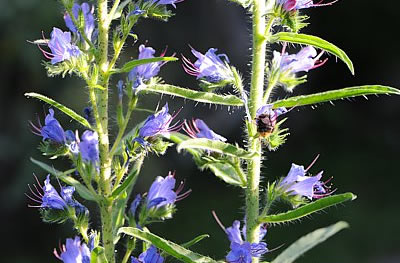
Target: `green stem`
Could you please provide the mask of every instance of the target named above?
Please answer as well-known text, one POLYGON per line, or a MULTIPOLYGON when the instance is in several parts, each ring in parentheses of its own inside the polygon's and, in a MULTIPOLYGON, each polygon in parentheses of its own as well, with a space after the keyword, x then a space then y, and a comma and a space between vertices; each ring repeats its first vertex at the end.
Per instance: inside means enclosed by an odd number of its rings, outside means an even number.
POLYGON ((277 77, 273 77, 269 80, 267 88, 264 94, 263 100, 263 104, 267 104, 269 99, 271 95, 271 93, 274 87, 276 86, 278 78, 277 77))
POLYGON ((102 241, 105 251, 105 255, 107 259, 108 263, 115 263, 115 258, 114 245, 113 241, 114 239, 113 235, 114 231, 113 232, 112 217, 112 212, 113 206, 109 204, 108 205, 105 201, 100 204, 101 219, 102 225, 102 241))
MULTIPOLYGON (((249 104, 250 118, 254 119, 258 108, 262 105, 262 99, 263 95, 264 83, 266 48, 266 40, 265 35, 266 25, 264 16, 266 12, 266 4, 264 0, 254 0, 253 3, 253 49, 252 47, 253 54, 251 84, 249 104)), ((247 167, 248 173, 247 177, 246 200, 246 221, 247 219, 246 231, 247 241, 251 243, 259 243, 259 224, 257 221, 259 214, 259 190, 261 163, 261 144, 260 140, 256 138, 257 133, 255 123, 248 123, 249 128, 248 133, 249 150, 258 153, 248 161, 247 167)), ((254 257, 252 261, 254 263, 258 263, 258 258, 254 257)))
POLYGON ((113 155, 117 149, 120 142, 124 135, 126 129, 129 122, 132 111, 135 109, 137 103, 138 97, 134 96, 132 100, 131 98, 127 112, 124 118, 124 121, 120 128, 116 139, 110 151, 110 157, 111 159, 113 155))
POLYGON ((127 247, 124 257, 122 261, 122 263, 127 263, 130 258, 131 253, 134 251, 136 244, 136 238, 131 238, 133 239, 129 239, 127 243, 127 247))
POLYGON ((120 1, 121 0, 115 0, 113 5, 110 11, 109 16, 109 22, 111 22, 116 11, 119 5, 120 1))

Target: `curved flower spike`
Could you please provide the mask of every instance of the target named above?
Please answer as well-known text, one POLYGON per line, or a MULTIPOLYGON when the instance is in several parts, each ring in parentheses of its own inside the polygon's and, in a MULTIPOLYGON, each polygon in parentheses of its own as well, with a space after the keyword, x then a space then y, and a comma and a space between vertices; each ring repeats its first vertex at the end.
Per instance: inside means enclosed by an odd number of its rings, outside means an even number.
POLYGON ((89 249, 85 243, 81 242, 80 238, 77 235, 74 239, 70 238, 66 239, 66 244, 64 245, 60 248, 61 252, 60 256, 55 248, 53 254, 59 259, 65 263, 90 263, 90 260, 91 254, 89 249))
MULTIPOLYGON (((94 8, 94 6, 90 7, 91 6, 87 3, 85 2, 80 5, 76 3, 75 2, 72 8, 72 12, 75 19, 78 20, 79 18, 79 13, 82 12, 84 19, 84 31, 88 39, 91 40, 95 27, 94 8)), ((72 33, 79 33, 72 20, 69 14, 66 12, 64 15, 64 20, 66 25, 72 33)))
POLYGON ((191 50, 193 54, 197 59, 194 64, 188 59, 182 55, 183 61, 183 67, 186 73, 197 77, 197 79, 204 79, 211 83, 215 83, 223 81, 231 81, 234 79, 232 71, 228 64, 229 60, 226 54, 216 54, 217 50, 216 48, 211 48, 207 51, 205 55, 199 52, 192 48, 191 50), (221 58, 225 58, 225 62, 222 61, 221 58))
POLYGON ((195 138, 206 138, 212 140, 216 140, 225 142, 227 139, 211 130, 202 119, 196 119, 194 120, 191 121, 193 122, 189 122, 185 120, 183 127, 183 129, 190 137, 195 138))

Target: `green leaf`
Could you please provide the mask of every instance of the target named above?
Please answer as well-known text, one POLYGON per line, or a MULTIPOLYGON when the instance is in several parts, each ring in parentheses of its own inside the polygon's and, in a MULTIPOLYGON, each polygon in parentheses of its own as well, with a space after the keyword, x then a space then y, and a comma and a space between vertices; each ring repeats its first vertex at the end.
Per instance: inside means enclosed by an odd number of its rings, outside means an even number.
POLYGON ((202 240, 206 238, 211 237, 207 234, 203 234, 203 235, 198 236, 191 240, 180 245, 183 246, 181 247, 188 248, 196 244, 202 240))
POLYGON ((33 159, 35 158, 30 158, 32 162, 40 167, 44 170, 58 178, 60 180, 69 185, 74 186, 79 195, 83 198, 87 200, 96 201, 96 197, 92 194, 88 188, 80 183, 79 181, 68 175, 69 174, 75 171, 75 169, 68 170, 64 172, 59 171, 52 167, 40 161, 33 159))
POLYGON ((91 253, 90 263, 106 263, 108 262, 105 255, 104 248, 102 247, 97 247, 93 249, 91 253))
POLYGON ((344 193, 323 198, 310 203, 293 210, 287 212, 274 215, 263 216, 259 218, 259 223, 281 223, 296 220, 309 215, 316 212, 341 203, 344 202, 353 200, 357 198, 357 196, 351 193, 344 193))
POLYGON ((30 97, 36 98, 47 103, 63 112, 64 113, 84 126, 90 128, 91 130, 91 126, 87 120, 72 110, 61 104, 57 102, 52 99, 40 94, 36 93, 25 93, 24 95, 29 98, 30 97))
POLYGON ((300 34, 288 32, 280 32, 272 36, 272 41, 282 41, 299 44, 304 44, 313 46, 319 48, 336 56, 342 60, 346 64, 353 75, 354 75, 354 68, 352 63, 350 59, 345 52, 336 46, 329 42, 318 37, 310 35, 304 34, 300 34))
POLYGON ((114 73, 122 73, 131 71, 134 68, 138 66, 150 63, 158 62, 162 62, 175 61, 179 59, 175 57, 153 57, 155 58, 150 58, 133 60, 129 62, 125 63, 121 69, 115 69, 111 72, 114 73))
POLYGON ((224 181, 229 184, 245 188, 247 185, 246 181, 243 181, 240 176, 232 165, 228 163, 221 162, 217 162, 211 163, 211 162, 204 165, 203 168, 207 168, 211 170, 215 175, 216 176, 224 181))
POLYGON ((111 198, 115 199, 116 198, 131 185, 132 182, 136 181, 137 177, 139 173, 139 170, 134 170, 130 172, 122 184, 113 191, 111 195, 111 198))
POLYGON ((195 139, 191 139, 181 142, 177 147, 178 153, 183 149, 200 149, 208 151, 215 152, 245 159, 250 159, 258 153, 252 153, 245 150, 237 146, 227 143, 219 141, 202 138, 195 139))
POLYGON ((162 84, 157 85, 149 85, 142 91, 145 92, 159 93, 167 95, 175 96, 200 102, 207 103, 223 105, 232 106, 243 106, 243 101, 236 96, 232 95, 219 95, 214 93, 208 92, 197 91, 170 85, 162 84))
POLYGON ((181 261, 188 263, 216 263, 218 262, 210 258, 191 251, 177 244, 170 241, 164 239, 158 236, 148 232, 145 232, 136 228, 128 227, 123 227, 118 230, 118 234, 123 233, 135 237, 152 244, 163 251, 181 261))
POLYGON ((345 88, 337 90, 330 91, 308 95, 297 96, 286 99, 280 100, 273 102, 274 108, 281 107, 290 107, 307 105, 320 103, 325 102, 352 97, 360 96, 384 94, 388 95, 392 94, 396 95, 400 95, 400 91, 397 89, 391 87, 378 85, 367 85, 365 86, 360 86, 345 88))
POLYGON ((119 18, 120 17, 121 17, 123 10, 131 1, 132 3, 132 0, 126 0, 122 2, 121 2, 113 15, 112 19, 114 20, 119 18))
POLYGON ((277 257, 270 263, 291 263, 295 261, 299 257, 312 248, 320 243, 321 243, 341 230, 350 226, 345 222, 341 221, 326 228, 321 228, 314 231, 304 236, 291 245, 285 250, 277 257))

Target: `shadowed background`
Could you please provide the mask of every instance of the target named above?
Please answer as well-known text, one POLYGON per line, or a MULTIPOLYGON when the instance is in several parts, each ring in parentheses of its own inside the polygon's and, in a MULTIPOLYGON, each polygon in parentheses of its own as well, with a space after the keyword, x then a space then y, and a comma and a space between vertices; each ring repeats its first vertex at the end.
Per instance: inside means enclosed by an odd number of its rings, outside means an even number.
MULTIPOLYGON (((367 100, 360 98, 319 105, 315 108, 299 107, 289 113, 286 125, 292 133, 287 142, 279 151, 268 154, 263 169, 263 182, 286 175, 292 162, 307 165, 318 153, 322 155, 311 171, 314 175, 322 169, 327 177, 331 176, 338 193, 351 191, 358 195, 358 200, 325 211, 293 224, 270 227, 266 239, 270 249, 283 244, 288 245, 306 233, 342 220, 349 222, 351 227, 314 249, 296 262, 389 263, 400 262, 400 231, 398 225, 400 215, 398 191, 400 180, 398 172, 400 98, 393 96, 370 96, 367 100)), ((57 262, 51 251, 67 238, 73 236, 69 225, 51 225, 42 223, 38 211, 27 207, 28 200, 23 194, 28 191, 27 184, 33 182, 33 171, 42 181, 46 174, 30 162, 30 156, 45 161, 36 148, 41 139, 31 134, 27 120, 35 120, 38 114, 42 119, 47 106, 40 102, 24 98, 24 92, 33 91, 47 95, 79 112, 88 104, 84 83, 76 78, 47 78, 41 63, 43 56, 37 48, 26 41, 40 38, 42 29, 48 36, 54 26, 66 29, 62 17, 62 7, 54 0, 1 0, 0 24, 1 76, 2 84, 0 99, 2 122, 0 133, 0 153, 1 183, 0 198, 2 250, 0 262, 57 262)), ((352 76, 343 63, 331 57, 326 65, 309 73, 308 83, 295 89, 295 94, 308 93, 365 84, 379 84, 400 87, 398 46, 400 41, 397 37, 399 2, 383 4, 358 0, 348 1, 343 0, 330 7, 306 10, 312 24, 302 32, 317 35, 343 48, 354 62, 356 75, 352 76)), ((173 146, 164 157, 157 158, 150 155, 145 162, 145 167, 135 189, 136 193, 145 192, 156 175, 165 176, 170 169, 176 171, 178 181, 186 179, 186 185, 193 190, 191 196, 177 204, 178 210, 173 219, 150 227, 152 231, 178 243, 186 241, 199 234, 208 233, 212 236, 192 249, 218 259, 223 258, 229 249, 229 242, 212 217, 210 211, 215 210, 226 227, 234 220, 243 218, 243 195, 241 190, 224 184, 209 172, 199 172, 188 154, 177 154, 173 146)), ((191 58, 189 44, 204 53, 210 47, 218 47, 243 74, 247 84, 250 78, 247 64, 251 61, 250 20, 241 7, 223 0, 188 0, 177 5, 176 15, 167 23, 143 19, 134 30, 140 40, 134 47, 132 42, 125 50, 123 61, 137 57, 138 44, 146 42, 160 52, 167 44, 170 53, 177 52, 191 58)), ((210 127, 233 142, 243 145, 242 122, 243 114, 241 110, 197 104, 177 98, 162 97, 161 104, 168 101, 172 110, 184 109, 178 116, 182 118, 200 117, 206 120, 210 127)), ((160 74, 168 83, 198 89, 195 79, 185 74, 179 62, 164 66, 160 74)), ((65 128, 83 130, 58 111, 56 115, 65 128)), ((150 96, 139 105, 154 110, 160 97, 150 96)), ((68 166, 60 160, 54 163, 60 169, 68 166)), ((266 256, 267 261, 277 255, 281 249, 266 256)), ((135 117, 140 121, 147 117, 139 112, 135 117)), ((98 225, 98 214, 93 212, 91 216, 98 225)), ((115 93, 115 84, 118 79, 114 77, 111 87, 115 93)), ((116 108, 111 107, 113 115, 116 108)))

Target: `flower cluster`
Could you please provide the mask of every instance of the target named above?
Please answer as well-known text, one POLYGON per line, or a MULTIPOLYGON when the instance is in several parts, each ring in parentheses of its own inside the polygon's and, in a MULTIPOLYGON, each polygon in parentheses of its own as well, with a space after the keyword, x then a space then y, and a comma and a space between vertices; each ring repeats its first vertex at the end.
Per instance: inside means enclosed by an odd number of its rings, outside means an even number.
MULTIPOLYGON (((95 29, 95 19, 93 13, 94 15, 94 6, 90 7, 91 6, 87 3, 85 2, 80 5, 75 3, 72 8, 72 13, 74 17, 75 20, 79 21, 79 17, 80 13, 82 13, 84 21, 84 32, 87 38, 90 40, 92 39, 92 35, 95 29)), ((70 31, 76 34, 80 35, 80 34, 72 19, 70 15, 66 12, 64 15, 64 20, 67 27, 68 27, 70 31)))

